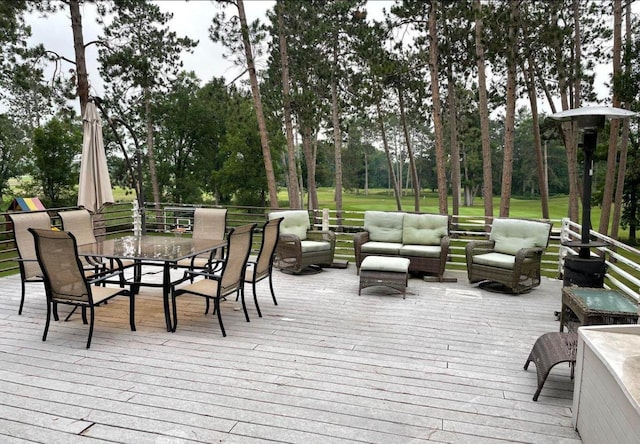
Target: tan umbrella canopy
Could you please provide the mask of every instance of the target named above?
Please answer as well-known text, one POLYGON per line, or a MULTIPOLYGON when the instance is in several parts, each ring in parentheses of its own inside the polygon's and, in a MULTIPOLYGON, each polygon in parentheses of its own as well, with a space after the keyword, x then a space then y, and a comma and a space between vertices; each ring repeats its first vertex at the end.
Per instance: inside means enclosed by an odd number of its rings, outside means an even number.
POLYGON ((78 195, 78 205, 85 208, 94 213, 100 211, 105 204, 114 202, 104 146, 101 121, 96 106, 93 102, 88 102, 83 117, 83 142, 78 195))

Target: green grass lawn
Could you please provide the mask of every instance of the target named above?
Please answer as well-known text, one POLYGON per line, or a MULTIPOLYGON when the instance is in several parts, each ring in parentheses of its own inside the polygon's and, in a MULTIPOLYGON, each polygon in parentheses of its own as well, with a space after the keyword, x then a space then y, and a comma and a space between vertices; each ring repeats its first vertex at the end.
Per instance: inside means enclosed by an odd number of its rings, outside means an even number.
MULTIPOLYGON (((357 193, 343 193, 343 209, 355 211, 376 210, 384 210, 389 211, 396 210, 395 199, 392 192, 386 190, 376 189, 370 191, 366 197, 363 192, 357 193)), ((541 205, 539 200, 528 200, 511 198, 510 216, 537 219, 542 217, 541 205)), ((550 218, 555 219, 560 219, 567 216, 568 210, 568 196, 550 198, 549 203, 550 218)), ((420 212, 439 213, 437 193, 424 193, 420 203, 420 212)), ((467 216, 484 216, 483 200, 478 196, 474 201, 474 205, 470 207, 460 206, 460 214, 467 216)), ((319 190, 320 208, 326 208, 335 209, 333 189, 323 188, 319 190)), ((410 195, 402 198, 402 210, 409 211, 414 211, 414 196, 410 195)), ((495 217, 499 214, 500 198, 495 196, 493 204, 495 217)), ((598 220, 600 216, 600 209, 595 207, 592 211, 592 220, 598 220)), ((281 201, 286 203, 287 195, 285 190, 279 194, 281 201)), ((449 214, 452 210, 451 197, 449 197, 449 214)))
MULTIPOLYGON (((362 211, 369 210, 396 211, 395 199, 391 190, 373 189, 366 196, 363 191, 357 192, 343 192, 343 211, 362 211)), ((542 213, 540 200, 512 198, 509 217, 517 218, 542 219, 542 213)), ((549 199, 549 206, 550 220, 560 220, 568 215, 569 196, 557 196, 549 199)), ((438 193, 424 192, 420 202, 420 212, 429 213, 439 213, 438 193)), ((319 208, 335 209, 334 192, 332 188, 322 188, 318 190, 319 208)), ((482 197, 475 197, 474 205, 470 207, 460 206, 460 215, 484 217, 484 210, 482 197)), ((402 211, 414 211, 414 199, 413 195, 402 197, 402 211)), ((601 212, 601 207, 592 207, 591 214, 592 226, 598 226, 601 212)), ((500 197, 493 198, 494 217, 499 217, 500 197)), ((279 197, 281 206, 286 206, 288 197, 286 190, 280 190, 279 197)), ((628 231, 620 229, 618 238, 624 243, 628 238, 628 231)), ((449 196, 448 208, 451 215, 452 213, 451 196, 449 196)), ((580 218, 582 210, 580 206, 580 218)))
MULTIPOLYGON (((363 191, 343 193, 343 209, 347 211, 360 211, 371 210, 392 211, 396 210, 395 199, 391 190, 381 189, 371 189, 366 196, 363 191)), ((510 217, 537 219, 542 217, 541 205, 539 200, 511 198, 510 217)), ((557 196, 549 199, 550 219, 559 220, 568 215, 568 196, 557 196)), ((437 193, 424 192, 420 202, 420 211, 427 213, 439 213, 437 193)), ((333 188, 321 188, 317 191, 321 208, 335 209, 334 192, 333 188)), ((460 206, 460 215, 484 217, 483 199, 476 196, 473 207, 460 206)), ((115 202, 129 202, 135 200, 135 192, 115 186, 113 190, 115 202)), ((402 209, 406 211, 414 211, 414 198, 411 194, 402 198, 402 209)), ((281 187, 279 193, 280 206, 285 208, 288 204, 288 197, 286 189, 281 187)), ((591 215, 592 224, 597 226, 600 216, 600 207, 593 207, 591 215)), ((499 216, 500 197, 493 197, 494 216, 499 216)), ((628 238, 628 232, 620 230, 620 238, 623 242, 628 238)), ((449 213, 452 213, 451 198, 449 196, 449 213)), ((3 203, 5 209, 9 201, 3 203)))

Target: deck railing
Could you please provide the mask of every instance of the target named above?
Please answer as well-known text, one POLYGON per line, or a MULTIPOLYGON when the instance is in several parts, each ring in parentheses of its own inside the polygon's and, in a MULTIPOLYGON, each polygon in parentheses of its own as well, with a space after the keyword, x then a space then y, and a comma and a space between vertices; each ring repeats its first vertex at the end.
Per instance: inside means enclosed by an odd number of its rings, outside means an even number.
MULTIPOLYGON (((140 222, 146 233, 164 233, 173 232, 178 228, 189 231, 193 222, 194 205, 170 203, 147 204, 141 213, 129 202, 108 206, 103 215, 100 229, 106 236, 118 236, 133 232, 140 222)), ((640 301, 640 251, 592 231, 591 236, 606 245, 595 249, 592 254, 605 255, 605 261, 608 266, 605 285, 619 290, 640 301)), ((339 215, 335 210, 322 209, 309 212, 315 229, 330 229, 336 233, 336 259, 354 261, 353 234, 364 229, 364 211, 341 211, 339 215)), ((490 228, 490 222, 482 216, 453 216, 452 220, 451 241, 451 252, 447 270, 466 270, 465 257, 465 247, 471 240, 487 239, 490 228)), ((572 254, 569 248, 562 245, 564 241, 580 238, 581 226, 563 218, 563 220, 549 220, 553 225, 550 241, 542 260, 542 272, 545 276, 559 278, 562 272, 562 258, 567 254, 572 254)), ((15 259, 17 255, 7 213, 0 213, 0 274, 15 273, 18 269, 15 259)), ((270 209, 262 207, 236 206, 224 206, 228 209, 227 226, 234 227, 249 223, 263 224, 270 209)), ((57 212, 75 208, 76 207, 48 209, 54 226, 61 226, 57 212)), ((258 250, 260 243, 259 232, 254 241, 254 248, 258 250)))

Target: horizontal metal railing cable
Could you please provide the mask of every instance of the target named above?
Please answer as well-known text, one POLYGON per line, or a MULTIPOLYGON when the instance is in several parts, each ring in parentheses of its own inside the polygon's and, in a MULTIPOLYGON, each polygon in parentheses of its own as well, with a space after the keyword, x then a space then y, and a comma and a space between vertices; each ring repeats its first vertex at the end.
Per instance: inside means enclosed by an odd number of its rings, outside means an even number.
MULTIPOLYGON (((619 289, 635 299, 640 298, 640 251, 625 244, 592 231, 591 236, 607 245, 597 249, 598 254, 604 254, 608 265, 606 285, 619 289)), ((328 228, 336 233, 336 259, 354 261, 353 234, 364 229, 364 211, 341 211, 339 219, 336 210, 321 209, 310 212, 314 229, 328 228)), ((452 216, 451 249, 447 269, 466 270, 465 247, 472 240, 487 239, 490 225, 483 216, 461 216, 452 216)), ((145 204, 144 212, 147 232, 154 233, 175 232, 176 228, 184 225, 186 236, 192 221, 195 205, 168 202, 157 205, 153 203, 145 204)), ((567 254, 576 254, 561 243, 580 238, 581 226, 566 219, 549 221, 553 224, 549 245, 542 258, 542 272, 545 276, 558 278, 562 272, 562 258, 567 254)), ((104 209, 102 221, 107 236, 117 236, 133 232, 133 205, 129 202, 120 202, 104 209)), ((18 273, 18 267, 15 261, 17 254, 13 240, 13 236, 6 213, 0 213, 0 273, 18 273)), ((271 208, 246 206, 224 206, 228 209, 227 224, 228 228, 251 223, 263 224, 271 208)), ((56 212, 77 208, 75 207, 47 209, 52 218, 53 226, 61 226, 56 212)), ((254 250, 259 249, 261 233, 257 233, 254 240, 254 250)), ((204 207, 220 207, 215 205, 197 205, 204 207)))

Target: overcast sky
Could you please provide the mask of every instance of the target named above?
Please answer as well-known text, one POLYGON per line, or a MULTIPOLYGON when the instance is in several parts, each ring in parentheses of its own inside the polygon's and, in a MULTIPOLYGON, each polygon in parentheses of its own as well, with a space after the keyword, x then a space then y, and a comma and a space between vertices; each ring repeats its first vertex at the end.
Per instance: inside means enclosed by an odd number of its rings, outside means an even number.
MULTIPOLYGON (((220 6, 211 1, 199 0, 182 1, 178 0, 164 0, 156 2, 164 12, 170 12, 175 15, 168 25, 180 36, 187 36, 200 42, 192 54, 183 53, 184 68, 195 72, 202 82, 207 82, 213 77, 224 77, 229 81, 236 78, 243 70, 222 58, 223 48, 209 39, 208 29, 216 12, 220 11, 220 6)), ((70 59, 74 59, 73 40, 69 14, 67 10, 44 18, 33 15, 27 19, 32 28, 31 43, 43 43, 46 48, 70 59)), ((94 4, 86 2, 81 7, 83 21, 83 34, 85 43, 95 40, 100 33, 100 28, 95 21, 96 9, 94 4)), ((91 94, 101 96, 103 90, 97 68, 97 50, 95 45, 90 45, 86 52, 87 68, 91 85, 91 94)), ((245 11, 250 22, 256 19, 266 20, 266 11, 273 7, 275 1, 259 0, 245 0, 245 11)), ((382 8, 389 8, 394 2, 377 0, 368 4, 369 18, 382 18, 382 8)), ((61 67, 65 70, 72 68, 68 63, 61 67)), ((235 8, 230 7, 229 14, 236 13, 235 8)))
MULTIPOLYGON (((199 0, 182 1, 178 0, 163 0, 156 2, 163 11, 171 12, 175 15, 169 25, 180 36, 187 36, 200 42, 192 54, 183 54, 184 68, 195 72, 202 82, 207 82, 213 77, 224 77, 229 81, 238 76, 243 70, 222 58, 223 50, 221 46, 213 43, 208 36, 208 29, 214 15, 221 7, 211 1, 199 0)), ((34 16, 29 17, 28 22, 32 27, 33 35, 30 43, 43 43, 47 49, 52 50, 70 59, 74 58, 72 34, 69 13, 65 10, 45 18, 34 16)), ((81 11, 83 18, 83 31, 85 43, 96 39, 100 32, 100 27, 95 23, 96 5, 86 2, 81 5, 81 11)), ((103 95, 103 90, 97 69, 97 51, 94 44, 87 48, 86 57, 92 95, 103 95)), ((245 0, 245 8, 249 21, 259 18, 264 21, 266 17, 266 11, 274 5, 274 1, 260 0, 245 0)), ((611 94, 605 85, 609 80, 610 65, 596 69, 595 87, 600 98, 608 98, 611 94)), ((383 8, 388 10, 394 2, 386 0, 370 0, 367 5, 368 19, 382 19, 383 8)), ((549 112, 549 108, 545 101, 541 100, 540 107, 542 112, 549 112)), ((68 70, 72 67, 68 64, 64 64, 61 69, 68 70)), ((230 9, 229 13, 235 12, 230 9)))

